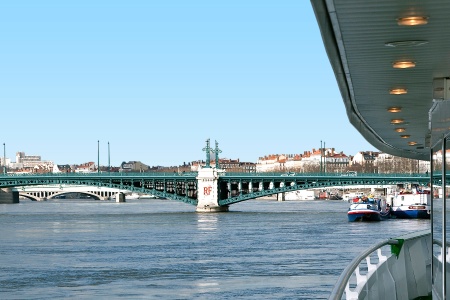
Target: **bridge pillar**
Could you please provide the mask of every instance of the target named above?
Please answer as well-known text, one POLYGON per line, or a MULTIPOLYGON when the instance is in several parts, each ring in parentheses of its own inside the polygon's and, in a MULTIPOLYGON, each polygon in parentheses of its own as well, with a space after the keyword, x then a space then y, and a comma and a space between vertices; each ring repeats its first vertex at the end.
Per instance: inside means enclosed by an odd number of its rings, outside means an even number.
POLYGON ((196 211, 199 212, 224 212, 228 211, 228 206, 219 206, 218 199, 219 201, 218 179, 223 170, 212 167, 208 167, 199 169, 197 178, 198 184, 197 200, 198 200, 196 211))
POLYGON ((125 194, 121 192, 120 192, 115 195, 116 197, 116 202, 118 203, 122 202, 126 202, 125 194))
MULTIPOLYGON (((280 201, 285 201, 285 194, 283 191, 282 193, 278 193, 277 196, 277 200, 280 201)), ((284 187, 284 182, 281 182, 280 185, 280 187, 284 187)))
POLYGON ((0 189, 0 204, 10 204, 19 203, 19 192, 15 191, 13 191, 9 188, 3 188, 5 189, 0 189))

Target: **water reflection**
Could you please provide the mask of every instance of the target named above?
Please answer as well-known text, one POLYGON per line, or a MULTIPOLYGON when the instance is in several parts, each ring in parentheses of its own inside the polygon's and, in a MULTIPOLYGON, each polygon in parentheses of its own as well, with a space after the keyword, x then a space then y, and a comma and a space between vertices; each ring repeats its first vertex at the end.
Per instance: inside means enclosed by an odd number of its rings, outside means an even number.
POLYGON ((220 287, 218 282, 210 279, 203 279, 206 281, 200 281, 195 283, 197 293, 209 293, 216 292, 220 291, 220 287))
POLYGON ((216 213, 198 213, 197 216, 197 228, 201 231, 216 231, 217 229, 218 218, 218 214, 216 213))

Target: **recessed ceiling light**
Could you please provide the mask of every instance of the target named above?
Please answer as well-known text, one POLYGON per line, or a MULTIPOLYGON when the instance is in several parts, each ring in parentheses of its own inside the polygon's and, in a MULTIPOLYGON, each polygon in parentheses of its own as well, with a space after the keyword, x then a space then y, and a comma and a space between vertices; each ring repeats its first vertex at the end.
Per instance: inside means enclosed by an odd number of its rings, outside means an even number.
POLYGON ((401 133, 401 132, 405 132, 407 130, 404 128, 396 128, 395 131, 401 133))
POLYGON ((400 124, 404 122, 404 120, 402 119, 392 119, 391 122, 391 124, 400 124))
POLYGON ((428 17, 418 16, 409 16, 411 17, 406 17, 398 18, 397 21, 398 25, 403 26, 409 26, 426 25, 428 22, 428 17))
POLYGON ((394 88, 396 89, 391 89, 390 92, 390 94, 396 95, 407 94, 407 89, 403 88, 394 88))
POLYGON ((403 108, 399 107, 389 107, 387 110, 388 112, 395 113, 401 112, 401 109, 403 108))
POLYGON ((407 139, 405 138, 410 138, 410 135, 401 135, 401 138, 407 139))
POLYGON ((416 66, 416 63, 412 61, 397 61, 393 63, 393 68, 401 69, 412 68, 416 66))
POLYGON ((428 41, 422 40, 410 40, 408 41, 394 41, 385 43, 385 46, 392 47, 404 47, 419 46, 424 45, 428 43, 428 41))
POLYGON ((408 142, 408 145, 413 146, 417 144, 417 142, 408 142))

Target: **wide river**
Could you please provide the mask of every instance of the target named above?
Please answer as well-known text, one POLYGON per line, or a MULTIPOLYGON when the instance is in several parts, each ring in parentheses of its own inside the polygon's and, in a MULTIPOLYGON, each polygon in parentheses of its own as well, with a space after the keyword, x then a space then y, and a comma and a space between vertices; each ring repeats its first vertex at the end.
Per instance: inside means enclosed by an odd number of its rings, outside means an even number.
POLYGON ((297 201, 251 200, 232 205, 228 213, 196 213, 194 206, 170 200, 132 200, 125 203, 88 200, 53 200, 38 202, 24 200, 19 204, 0 205, 0 299, 7 299, 259 299, 326 299, 342 271, 353 258, 366 248, 380 241, 412 232, 430 228, 430 220, 390 220, 379 222, 348 222, 346 213, 349 204, 343 201, 297 201))

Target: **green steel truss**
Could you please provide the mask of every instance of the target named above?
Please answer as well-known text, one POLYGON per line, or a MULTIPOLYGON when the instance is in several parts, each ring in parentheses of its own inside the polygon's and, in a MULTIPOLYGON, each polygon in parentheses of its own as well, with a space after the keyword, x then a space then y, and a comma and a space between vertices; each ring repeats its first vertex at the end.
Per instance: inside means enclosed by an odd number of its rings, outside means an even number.
MULTIPOLYGON (((363 174, 356 176, 345 176, 338 174, 302 174, 260 173, 227 173, 219 178, 219 205, 224 206, 255 198, 286 192, 290 192, 304 189, 352 186, 357 185, 393 185, 401 183, 415 183, 428 186, 431 178, 423 174, 363 174)), ((86 174, 74 173, 61 173, 8 175, 0 175, 0 188, 40 185, 81 185, 114 188, 149 194, 194 205, 197 205, 197 172, 185 173, 187 174, 171 173, 93 173, 86 174)), ((433 178, 433 185, 437 186, 441 184, 442 175, 436 173, 433 178)), ((447 173, 447 180, 450 179, 447 173)))
POLYGON ((0 175, 0 188, 27 186, 46 185, 81 185, 113 188, 149 194, 162 198, 180 201, 188 204, 197 205, 197 186, 196 173, 192 173, 184 175, 180 175, 176 173, 156 173, 152 174, 148 173, 121 173, 101 174, 93 173, 85 174, 69 173, 53 174, 49 173, 36 175, 32 174, 20 175, 0 175))
MULTIPOLYGON (((356 176, 346 176, 346 174, 309 174, 301 173, 297 174, 263 173, 228 173, 219 179, 219 192, 220 196, 219 203, 220 206, 228 205, 255 198, 286 192, 308 189, 315 189, 361 185, 373 185, 377 186, 384 185, 394 185, 404 183, 414 183, 427 186, 430 182, 430 177, 423 174, 363 174, 356 176), (231 191, 227 190, 230 185, 231 191), (240 190, 235 187, 241 186, 240 190), (251 182, 252 188, 250 189, 250 184, 251 182)), ((433 186, 441 185, 441 175, 438 174, 433 176, 433 186)))

